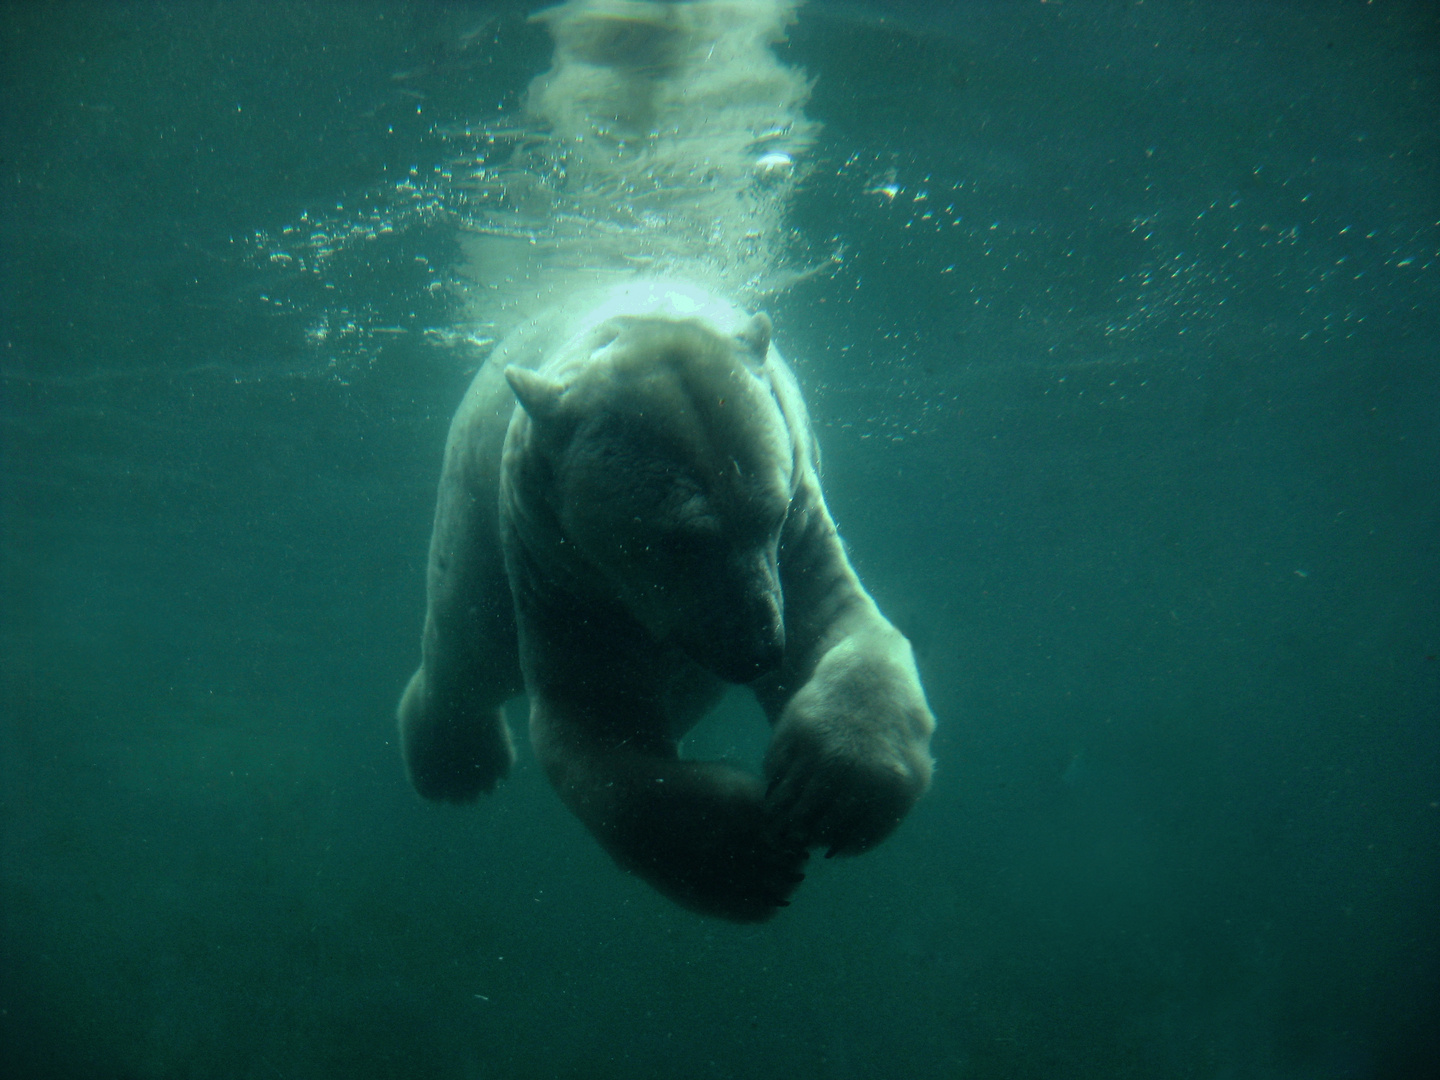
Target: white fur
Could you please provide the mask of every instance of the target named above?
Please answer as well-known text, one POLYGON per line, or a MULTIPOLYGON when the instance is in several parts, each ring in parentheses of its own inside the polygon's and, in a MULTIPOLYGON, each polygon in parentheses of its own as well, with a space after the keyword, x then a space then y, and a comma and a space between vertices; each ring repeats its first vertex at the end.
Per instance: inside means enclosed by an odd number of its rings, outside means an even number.
POLYGON ((453 421, 437 503, 423 659, 400 705, 402 745, 415 787, 430 797, 465 801, 494 786, 514 757, 500 706, 523 687, 530 696, 532 744, 559 794, 619 862, 686 906, 734 920, 764 919, 787 901, 808 848, 858 854, 887 836, 929 784, 933 725, 908 643, 881 614, 854 574, 823 500, 809 421, 793 377, 769 338, 770 324, 689 283, 647 278, 617 286, 590 303, 518 329, 477 376, 453 421), (678 761, 676 743, 712 705, 724 679, 749 684, 774 725, 764 780, 717 762, 678 761))

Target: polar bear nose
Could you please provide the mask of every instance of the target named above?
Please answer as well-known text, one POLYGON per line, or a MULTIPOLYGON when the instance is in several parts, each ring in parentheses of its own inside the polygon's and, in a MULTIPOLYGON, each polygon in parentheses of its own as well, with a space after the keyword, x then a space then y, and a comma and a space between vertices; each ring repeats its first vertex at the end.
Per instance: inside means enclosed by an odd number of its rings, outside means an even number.
POLYGON ((730 651, 718 658, 712 669, 724 680, 739 684, 746 684, 778 668, 784 656, 783 633, 751 649, 730 651))
POLYGON ((776 596, 763 595, 754 599, 740 621, 725 652, 723 667, 727 669, 716 671, 724 678, 735 683, 747 683, 779 667, 785 652, 785 634, 782 616, 776 596))
POLYGON ((748 681, 775 670, 780 666, 784 656, 785 642, 783 626, 778 624, 775 631, 757 652, 753 662, 754 672, 748 681))
POLYGON ((728 682, 745 684, 777 668, 783 660, 786 644, 782 594, 775 553, 750 551, 711 565, 702 587, 693 595, 694 605, 674 625, 675 640, 697 662, 728 682))

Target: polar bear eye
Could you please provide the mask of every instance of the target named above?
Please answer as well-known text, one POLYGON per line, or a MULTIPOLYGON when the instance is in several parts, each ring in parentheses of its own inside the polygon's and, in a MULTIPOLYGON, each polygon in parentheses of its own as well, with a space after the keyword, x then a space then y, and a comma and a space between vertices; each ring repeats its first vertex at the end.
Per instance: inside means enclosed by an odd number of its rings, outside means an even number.
POLYGON ((720 544, 722 537, 722 525, 705 495, 697 491, 691 491, 666 519, 671 523, 663 532, 663 545, 671 554, 695 557, 720 544))
POLYGON ((722 531, 720 519, 700 500, 700 506, 687 507, 688 512, 680 516, 676 522, 673 531, 680 534, 692 536, 697 540, 718 537, 722 531))
POLYGON ((689 494, 683 500, 675 516, 676 520, 685 523, 711 517, 708 501, 703 494, 697 491, 689 494))
POLYGON ((722 538, 718 528, 688 526, 667 531, 660 539, 658 546, 662 554, 671 559, 688 563, 710 560, 722 547, 722 538))

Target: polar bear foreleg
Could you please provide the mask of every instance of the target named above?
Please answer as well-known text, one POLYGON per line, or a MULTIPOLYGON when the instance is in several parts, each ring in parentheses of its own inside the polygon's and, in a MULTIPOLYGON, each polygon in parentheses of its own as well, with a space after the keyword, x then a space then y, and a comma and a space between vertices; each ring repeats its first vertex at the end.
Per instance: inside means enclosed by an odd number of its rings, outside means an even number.
POLYGON ((763 785, 757 777, 718 762, 680 761, 674 742, 656 738, 598 736, 554 704, 538 699, 532 702, 531 735, 536 754, 563 800, 619 864, 679 904, 701 913, 741 922, 765 921, 784 905, 801 880, 806 851, 778 836, 766 811, 763 785))

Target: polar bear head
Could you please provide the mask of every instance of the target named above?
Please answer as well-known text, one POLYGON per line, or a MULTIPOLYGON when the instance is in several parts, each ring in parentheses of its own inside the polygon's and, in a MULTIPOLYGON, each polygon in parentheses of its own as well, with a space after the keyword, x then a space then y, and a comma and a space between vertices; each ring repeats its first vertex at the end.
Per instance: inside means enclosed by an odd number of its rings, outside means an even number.
POLYGON ((702 666, 731 682, 748 682, 779 665, 786 642, 777 548, 795 488, 795 442, 772 389, 769 370, 770 322, 763 314, 752 317, 734 333, 723 333, 711 319, 663 314, 615 315, 590 328, 546 374, 511 366, 505 373, 533 430, 530 441, 544 460, 542 497, 578 571, 627 609, 657 642, 677 647, 702 666))

